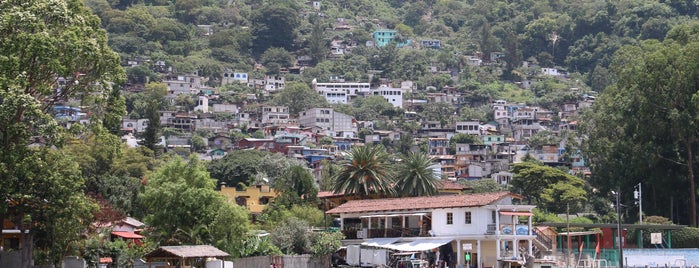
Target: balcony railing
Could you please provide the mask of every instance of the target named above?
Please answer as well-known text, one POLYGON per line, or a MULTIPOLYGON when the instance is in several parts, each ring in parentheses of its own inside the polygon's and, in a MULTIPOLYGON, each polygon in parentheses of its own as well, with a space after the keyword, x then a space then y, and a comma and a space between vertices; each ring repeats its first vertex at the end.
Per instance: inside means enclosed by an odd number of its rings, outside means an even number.
POLYGON ((420 232, 420 228, 393 228, 383 229, 385 228, 377 229, 367 229, 366 236, 367 237, 363 237, 363 230, 352 229, 340 231, 345 235, 345 239, 376 238, 402 237, 412 237, 427 236, 425 231, 421 236, 420 232))

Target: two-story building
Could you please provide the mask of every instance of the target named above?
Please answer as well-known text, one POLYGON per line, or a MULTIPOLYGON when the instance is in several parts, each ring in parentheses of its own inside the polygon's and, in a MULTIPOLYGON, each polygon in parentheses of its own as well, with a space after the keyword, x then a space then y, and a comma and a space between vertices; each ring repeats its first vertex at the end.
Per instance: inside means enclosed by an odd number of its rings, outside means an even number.
POLYGON ((312 82, 312 87, 317 93, 321 95, 330 103, 340 103, 345 104, 350 103, 359 96, 370 92, 370 83, 354 82, 342 82, 320 83, 315 78, 312 82))
POLYGON ((507 192, 457 195, 444 195, 420 197, 354 200, 349 201, 326 212, 327 214, 339 216, 340 229, 347 239, 345 244, 360 243, 365 247, 376 247, 408 252, 423 251, 439 251, 449 267, 465 266, 465 254, 469 252, 472 267, 500 267, 518 261, 523 261, 523 255, 532 255, 533 251, 535 235, 532 228, 532 211, 535 206, 515 204, 523 197, 507 192))
POLYGON ((258 185, 254 185, 244 188, 222 186, 219 193, 226 197, 229 201, 248 208, 252 214, 260 214, 268 204, 272 203, 279 194, 272 188, 268 185, 260 184, 258 185))

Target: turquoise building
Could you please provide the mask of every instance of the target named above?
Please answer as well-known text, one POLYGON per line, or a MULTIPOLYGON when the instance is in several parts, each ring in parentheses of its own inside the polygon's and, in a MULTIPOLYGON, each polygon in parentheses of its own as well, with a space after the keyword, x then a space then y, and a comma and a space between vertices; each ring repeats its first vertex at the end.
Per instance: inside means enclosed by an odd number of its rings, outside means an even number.
MULTIPOLYGON (((385 46, 395 39, 398 35, 398 31, 394 30, 389 30, 385 29, 383 30, 378 30, 373 32, 372 36, 375 43, 377 47, 381 47, 385 46)), ((410 40, 405 40, 403 41, 395 43, 397 47, 401 47, 406 46, 410 44, 410 40)))

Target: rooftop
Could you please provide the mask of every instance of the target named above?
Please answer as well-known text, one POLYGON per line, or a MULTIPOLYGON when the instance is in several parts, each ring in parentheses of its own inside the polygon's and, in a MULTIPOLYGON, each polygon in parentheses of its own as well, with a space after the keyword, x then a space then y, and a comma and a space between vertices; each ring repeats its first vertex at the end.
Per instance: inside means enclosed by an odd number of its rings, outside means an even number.
POLYGON ((357 213, 363 213, 410 210, 431 209, 463 207, 476 207, 488 205, 509 196, 519 198, 519 196, 508 192, 497 192, 493 193, 484 193, 460 195, 446 195, 418 197, 400 198, 372 199, 358 200, 352 200, 326 212, 328 214, 357 213))

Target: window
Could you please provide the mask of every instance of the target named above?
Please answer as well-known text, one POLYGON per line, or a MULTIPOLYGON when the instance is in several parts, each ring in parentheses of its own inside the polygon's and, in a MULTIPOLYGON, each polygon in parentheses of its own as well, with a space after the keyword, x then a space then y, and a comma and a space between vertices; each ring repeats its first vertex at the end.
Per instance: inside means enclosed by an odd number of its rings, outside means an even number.
POLYGON ((467 224, 471 224, 472 222, 472 215, 470 211, 466 211, 464 215, 465 215, 465 222, 463 223, 467 224))
POLYGON ((447 220, 447 224, 449 225, 453 224, 453 213, 449 212, 446 214, 447 220))

